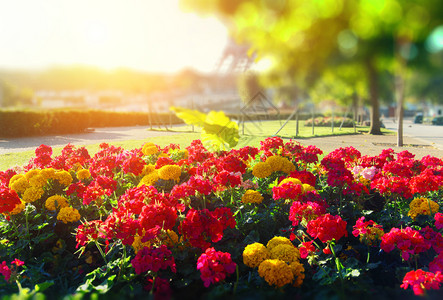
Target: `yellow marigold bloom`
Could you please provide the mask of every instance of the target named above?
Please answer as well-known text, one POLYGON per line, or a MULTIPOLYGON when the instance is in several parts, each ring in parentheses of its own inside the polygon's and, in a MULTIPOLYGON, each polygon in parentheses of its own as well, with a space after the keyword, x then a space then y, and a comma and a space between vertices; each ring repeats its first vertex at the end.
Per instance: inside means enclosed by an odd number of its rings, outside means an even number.
POLYGON ((57 171, 54 175, 54 179, 58 181, 61 184, 66 186, 70 185, 73 179, 72 178, 71 174, 67 171, 61 170, 63 171, 57 171))
POLYGON ((281 171, 282 171, 288 174, 296 170, 296 169, 295 165, 288 159, 286 157, 283 165, 281 169, 281 171))
POLYGON ((25 176, 28 180, 33 177, 40 174, 41 170, 37 169, 31 169, 33 170, 29 170, 25 175, 25 176))
POLYGON ((430 215, 435 213, 439 211, 439 205, 435 202, 427 198, 421 197, 413 200, 410 204, 410 209, 408 213, 408 217, 409 216, 414 220, 419 215, 430 215))
POLYGON ((55 169, 51 168, 49 168, 41 170, 40 174, 47 180, 50 179, 54 179, 55 177, 55 173, 56 173, 55 169))
POLYGON ((316 190, 315 187, 312 186, 308 184, 302 184, 303 190, 305 193, 310 191, 314 191, 316 190))
POLYGON ((285 237, 280 236, 276 236, 269 240, 266 246, 269 251, 273 251, 271 250, 278 245, 283 244, 285 244, 293 246, 292 242, 287 238, 285 237))
POLYGON ((271 175, 272 173, 273 172, 271 167, 270 164, 269 164, 265 162, 258 162, 253 168, 252 173, 255 177, 260 178, 265 178, 271 175))
POLYGON ((21 213, 25 208, 25 203, 21 202, 20 204, 16 204, 15 208, 10 212, 8 213, 11 215, 15 215, 21 213))
POLYGON ((291 244, 292 245, 286 244, 280 244, 271 249, 270 251, 271 255, 271 259, 279 259, 284 261, 288 263, 294 262, 299 260, 300 256, 299 250, 294 246, 291 244))
POLYGON ((62 207, 59 212, 57 216, 57 220, 59 220, 66 224, 69 222, 75 222, 81 219, 79 218, 81 217, 77 209, 68 206, 66 207, 62 207))
POLYGON ((159 156, 158 154, 159 159, 161 157, 169 157, 169 155, 165 153, 162 152, 159 156))
POLYGON ((154 170, 154 171, 148 174, 143 177, 138 185, 138 186, 145 185, 154 185, 160 178, 157 170, 154 170))
POLYGON ((278 171, 282 171, 285 165, 289 163, 290 163, 287 158, 277 155, 273 155, 275 156, 271 156, 266 159, 266 163, 268 163, 271 167, 272 172, 278 171))
POLYGON ((25 192, 26 189, 30 186, 28 181, 24 175, 22 174, 17 174, 12 177, 9 184, 9 188, 15 191, 20 194, 25 192))
POLYGON ((291 182, 299 185, 302 185, 302 183, 299 179, 291 177, 288 177, 284 179, 279 183, 279 186, 284 185, 282 184, 287 183, 291 182))
POLYGON ((55 195, 50 197, 46 200, 45 205, 46 209, 53 211, 60 207, 60 208, 69 206, 69 205, 66 198, 62 196, 58 195, 55 195))
POLYGON ((294 287, 298 287, 301 286, 305 277, 303 264, 297 261, 295 261, 289 264, 289 265, 294 275, 294 280, 293 285, 294 287))
POLYGON ((248 266, 252 268, 258 267, 263 261, 270 258, 270 253, 269 251, 263 244, 259 243, 252 243, 254 244, 247 245, 244 250, 243 253, 243 263, 248 266))
POLYGON ((272 286, 281 287, 294 281, 294 274, 292 270, 288 264, 281 260, 277 259, 269 259, 264 261, 259 265, 258 272, 261 277, 264 278, 267 283, 272 286))
POLYGON ((30 178, 29 177, 29 182, 30 186, 39 187, 41 187, 40 188, 45 186, 47 182, 46 178, 42 175, 41 174, 37 174, 30 178))
POLYGON ((87 169, 82 169, 78 171, 77 171, 76 175, 79 180, 83 180, 91 177, 90 171, 87 169))
POLYGON ((157 238, 160 244, 165 245, 169 247, 174 247, 179 242, 179 238, 177 234, 172 230, 169 230, 169 229, 165 231, 163 230, 157 237, 157 238))
POLYGON ((247 190, 243 195, 241 201, 246 204, 251 203, 255 203, 260 204, 263 200, 264 199, 260 192, 253 190, 247 190))
POLYGON ((44 192, 45 191, 41 188, 35 187, 30 187, 26 189, 22 196, 22 201, 27 202, 25 203, 30 203, 40 199, 42 196, 44 192))
POLYGON ((143 176, 147 175, 152 172, 155 171, 155 166, 151 164, 146 164, 148 165, 144 165, 142 173, 143 176))
POLYGON ((144 155, 152 155, 158 153, 159 151, 158 147, 153 143, 149 142, 147 143, 145 143, 142 148, 142 151, 144 155))
POLYGON ((161 179, 166 180, 170 180, 172 179, 176 181, 179 181, 181 173, 181 167, 177 165, 166 165, 158 169, 158 174, 161 179))

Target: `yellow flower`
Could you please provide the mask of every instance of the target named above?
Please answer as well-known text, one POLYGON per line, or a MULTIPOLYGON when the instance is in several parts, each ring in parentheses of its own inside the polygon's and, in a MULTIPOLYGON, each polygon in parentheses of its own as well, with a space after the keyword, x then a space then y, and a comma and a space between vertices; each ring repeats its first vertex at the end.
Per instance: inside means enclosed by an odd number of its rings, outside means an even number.
POLYGON ((58 195, 55 195, 50 197, 46 200, 45 205, 46 209, 53 211, 60 207, 61 208, 69 206, 69 205, 66 198, 62 196, 58 195), (56 204, 57 202, 57 206, 56 208, 56 204))
POLYGON ((60 171, 57 171, 54 175, 54 179, 58 181, 61 184, 66 186, 70 185, 73 179, 69 172, 68 172, 64 170, 60 171))
POLYGON ((269 259, 264 261, 259 265, 258 272, 261 277, 264 278, 267 283, 272 286, 273 285, 277 287, 282 287, 287 284, 291 283, 294 279, 294 274, 291 268, 288 264, 281 260, 277 259, 269 259))
POLYGON ((285 157, 285 162, 282 167, 281 170, 282 171, 288 174, 296 170, 296 168, 294 164, 287 159, 285 157))
POLYGON ((268 163, 271 167, 272 172, 279 171, 281 171, 286 164, 287 164, 288 160, 284 157, 277 155, 273 155, 275 156, 271 156, 266 159, 266 163, 268 163))
POLYGON ((259 243, 252 243, 254 244, 247 245, 244 250, 243 253, 243 263, 248 266, 252 268, 254 268, 258 266, 265 260, 270 258, 270 253, 269 251, 263 244, 259 243))
POLYGON ((284 261, 288 263, 294 262, 299 260, 300 256, 299 250, 294 246, 293 246, 291 242, 291 245, 287 244, 280 244, 276 246, 270 250, 271 255, 271 259, 279 259, 284 261))
POLYGON ((435 213, 439 211, 439 205, 435 202, 427 198, 421 197, 422 198, 417 198, 413 200, 410 204, 410 209, 408 213, 408 217, 409 216, 414 220, 419 215, 430 215, 435 213))
POLYGON ((142 151, 144 155, 152 155, 158 153, 159 151, 158 147, 153 143, 149 142, 147 143, 145 143, 142 148, 142 151))
POLYGON ((80 215, 77 209, 68 206, 66 207, 62 207, 59 212, 57 216, 57 220, 59 220, 66 224, 69 222, 75 222, 79 220, 81 216, 80 215))
POLYGON ((255 203, 259 204, 263 201, 263 197, 260 193, 260 192, 253 190, 247 190, 242 197, 242 202, 246 204, 251 203, 255 203))
POLYGON ((30 186, 39 187, 41 188, 45 186, 47 182, 46 178, 42 175, 41 174, 37 174, 29 179, 29 182, 30 186))
POLYGON ((180 166, 176 165, 166 165, 158 169, 158 174, 161 179, 166 180, 170 180, 172 179, 178 182, 180 178, 181 173, 181 169, 180 166))
POLYGON ((25 192, 26 189, 30 186, 28 181, 24 175, 22 174, 15 174, 11 179, 9 184, 9 188, 15 191, 20 194, 25 192))
POLYGON ((272 174, 272 170, 271 165, 265 162, 258 162, 253 168, 252 174, 256 177, 259 178, 265 178, 271 175, 272 174))
POLYGON ((273 251, 271 250, 278 245, 283 244, 285 244, 293 246, 292 242, 287 238, 285 237, 280 236, 276 236, 269 240, 266 246, 269 251, 273 251))
POLYGON ((315 187, 312 186, 308 184, 302 184, 303 189, 304 193, 311 191, 315 191, 315 187))
POLYGON ((45 191, 41 188, 35 187, 30 187, 26 189, 22 196, 22 201, 23 201, 27 203, 33 202, 40 199, 42 196, 44 192, 45 191))
POLYGON ((83 180, 91 177, 90 171, 87 169, 82 169, 78 171, 77 172, 77 177, 79 180, 83 180))
POLYGON ((297 261, 295 261, 289 264, 289 265, 294 275, 294 280, 293 285, 294 287, 298 287, 301 286, 305 277, 304 272, 305 270, 303 266, 304 265, 297 261))
POLYGON ((158 171, 156 170, 154 170, 154 171, 148 174, 143 177, 138 185, 138 186, 145 185, 154 185, 159 179, 158 171))
POLYGON ((143 176, 147 175, 152 172, 155 171, 155 166, 151 164, 146 164, 148 165, 144 165, 142 173, 143 176))
POLYGON ((56 173, 55 169, 51 168, 49 168, 41 170, 40 174, 47 180, 50 179, 54 179, 55 177, 55 173, 56 173))
POLYGON ((37 169, 31 169, 33 170, 29 170, 25 175, 25 176, 28 180, 33 177, 40 174, 41 170, 37 169))

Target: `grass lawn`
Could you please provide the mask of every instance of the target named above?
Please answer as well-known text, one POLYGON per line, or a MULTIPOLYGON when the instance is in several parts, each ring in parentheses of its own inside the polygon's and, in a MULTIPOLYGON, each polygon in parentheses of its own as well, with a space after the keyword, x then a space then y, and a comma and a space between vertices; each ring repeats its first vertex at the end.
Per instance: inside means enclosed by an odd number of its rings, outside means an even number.
MULTIPOLYGON (((364 132, 368 132, 369 127, 357 127, 355 131, 354 128, 344 128, 340 129, 336 127, 332 131, 331 127, 315 127, 313 135, 311 126, 305 126, 303 121, 299 121, 299 132, 296 137, 296 121, 290 121, 279 131, 285 121, 264 121, 249 123, 245 123, 245 126, 239 125, 240 139, 236 148, 240 148, 248 145, 250 146, 259 147, 261 141, 267 137, 276 135, 286 139, 295 138, 299 139, 335 135, 354 134, 364 132)), ((192 126, 184 126, 174 127, 168 131, 178 132, 179 134, 172 136, 161 136, 150 138, 149 141, 163 147, 172 143, 178 144, 183 148, 189 145, 191 141, 200 138, 199 128, 194 128, 194 132, 192 126)), ((0 170, 4 171, 9 168, 16 166, 23 166, 35 155, 34 151, 26 151, 22 152, 17 152, 0 155, 0 170)), ((140 147, 148 140, 129 140, 125 141, 111 141, 108 143, 116 146, 120 146, 128 150, 140 147)), ((91 144, 85 146, 92 157, 99 149, 99 144, 91 144)), ((53 156, 60 155, 62 148, 53 148, 53 156)), ((391 131, 382 129, 383 134, 396 134, 391 131)), ((157 131, 165 131, 165 129, 154 129, 157 131)))

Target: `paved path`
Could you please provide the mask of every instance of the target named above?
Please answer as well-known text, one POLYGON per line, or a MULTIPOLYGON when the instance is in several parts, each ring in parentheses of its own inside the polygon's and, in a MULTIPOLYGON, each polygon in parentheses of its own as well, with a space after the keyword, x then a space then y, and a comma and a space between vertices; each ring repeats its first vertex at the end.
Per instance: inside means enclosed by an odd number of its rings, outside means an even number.
MULTIPOLYGON (((426 125, 418 126, 414 124, 410 127, 407 120, 405 123, 404 147, 396 147, 397 139, 396 135, 388 135, 376 136, 364 134, 309 138, 303 139, 294 139, 305 145, 314 145, 326 152, 330 152, 337 148, 342 147, 352 146, 356 148, 364 155, 379 155, 383 149, 392 148, 396 152, 407 150, 416 155, 416 159, 428 155, 443 158, 443 142, 431 136, 431 140, 427 139, 428 132, 426 125), (424 133, 417 138, 410 137, 411 133, 408 128, 421 128, 424 133)), ((62 147, 69 143, 77 146, 104 142, 111 143, 114 141, 133 140, 146 140, 151 137, 177 134, 177 132, 157 131, 150 131, 144 126, 136 126, 134 127, 124 127, 98 128, 91 132, 78 134, 51 136, 0 139, 0 155, 13 152, 19 152, 29 150, 35 150, 39 145, 43 144, 55 147, 62 147)), ((432 126, 435 131, 441 129, 442 133, 438 137, 443 138, 443 126, 432 126)), ((388 120, 386 127, 390 129, 397 130, 388 120)))

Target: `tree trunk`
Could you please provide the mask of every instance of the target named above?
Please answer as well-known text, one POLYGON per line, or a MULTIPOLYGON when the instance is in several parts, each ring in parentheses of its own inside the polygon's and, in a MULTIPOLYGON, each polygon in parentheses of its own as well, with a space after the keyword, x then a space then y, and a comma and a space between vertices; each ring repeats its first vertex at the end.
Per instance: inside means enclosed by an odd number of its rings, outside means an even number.
POLYGON ((371 105, 370 112, 370 125, 369 134, 376 135, 382 135, 380 127, 380 114, 379 110, 378 89, 378 75, 373 62, 370 58, 366 63, 367 72, 369 84, 370 104, 371 105))
POLYGON ((403 120, 404 110, 403 106, 404 100, 404 80, 402 76, 398 75, 396 79, 396 83, 395 85, 397 97, 397 114, 398 118, 397 131, 397 146, 402 148, 403 144, 403 120))

